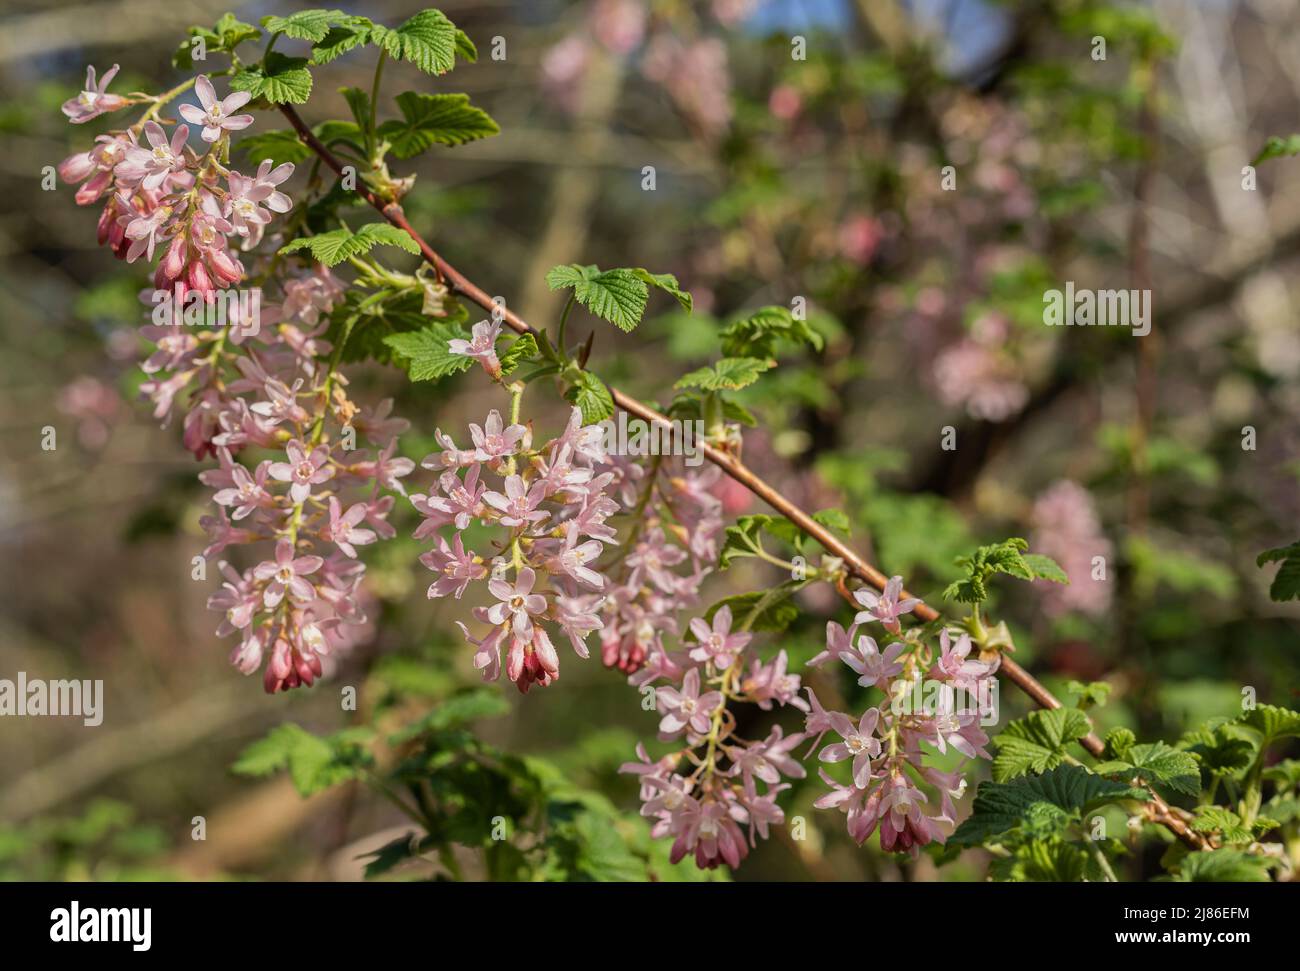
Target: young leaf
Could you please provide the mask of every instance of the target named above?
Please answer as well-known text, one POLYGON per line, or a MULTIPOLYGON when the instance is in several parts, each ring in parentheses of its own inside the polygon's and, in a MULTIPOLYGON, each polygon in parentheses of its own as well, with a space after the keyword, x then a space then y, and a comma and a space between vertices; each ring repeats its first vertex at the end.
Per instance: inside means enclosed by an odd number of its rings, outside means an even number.
POLYGON ((1254 159, 1251 164, 1256 166, 1265 161, 1285 156, 1293 156, 1300 153, 1300 134, 1285 137, 1273 136, 1268 139, 1264 147, 1254 159))
POLYGON ((401 159, 411 158, 436 144, 455 146, 500 133, 498 125, 486 112, 470 104, 468 94, 423 94, 409 91, 401 94, 396 99, 404 120, 389 120, 379 126, 379 135, 390 143, 394 155, 401 159))
POLYGON ((783 632, 800 616, 799 607, 789 599, 795 588, 801 585, 795 582, 788 582, 772 590, 756 591, 730 596, 714 604, 706 611, 705 620, 711 623, 715 613, 724 606, 730 606, 734 622, 738 626, 755 614, 749 629, 756 632, 783 632))
POLYGON ((380 46, 392 57, 410 62, 429 75, 440 75, 454 68, 456 52, 464 46, 458 43, 458 30, 440 10, 426 9, 416 14, 395 29, 376 24, 370 32, 371 41, 380 46))
POLYGON ((547 274, 546 281, 551 291, 572 288, 577 301, 594 314, 614 324, 629 333, 640 323, 648 301, 648 285, 635 271, 621 268, 602 271, 595 265, 568 264, 555 267, 547 274))
POLYGON ((299 57, 290 57, 272 50, 264 59, 263 63, 247 66, 231 78, 230 85, 233 90, 247 91, 256 98, 260 97, 272 104, 302 104, 309 99, 312 89, 312 78, 307 66, 307 59, 299 57))
POLYGON ((321 41, 327 34, 331 24, 350 16, 338 10, 310 9, 291 14, 287 17, 269 16, 262 18, 261 24, 269 33, 276 34, 282 33, 287 37, 315 42, 321 41))
POLYGON ((1187 795, 1195 795, 1200 792, 1201 784, 1200 768, 1195 758, 1187 752, 1177 750, 1161 742, 1150 744, 1137 744, 1130 746, 1123 758, 1098 765, 1095 770, 1100 774, 1121 776, 1127 780, 1136 780, 1165 787, 1187 795))
POLYGON ((762 373, 770 369, 774 364, 772 360, 746 357, 728 357, 717 362, 711 367, 702 367, 685 375, 675 383, 674 388, 697 388, 707 391, 730 390, 738 390, 754 383, 762 373))
POLYGON ((309 237, 299 237, 282 247, 278 252, 285 254, 308 249, 314 258, 330 267, 352 257, 364 254, 377 245, 395 246, 413 254, 420 253, 419 246, 409 234, 387 223, 368 223, 354 233, 344 227, 309 237))
POLYGON ((1041 554, 1025 553, 1022 558, 1036 578, 1060 584, 1069 584, 1069 577, 1064 570, 1056 561, 1049 557, 1041 554))
POLYGON ((333 25, 325 36, 314 44, 311 57, 312 64, 328 64, 343 54, 365 44, 369 41, 373 23, 365 17, 354 16, 345 24, 333 25))
POLYGON ((454 339, 468 339, 469 335, 461 328, 451 324, 436 322, 420 330, 387 335, 382 342, 399 357, 405 360, 410 379, 414 382, 439 379, 468 369, 473 363, 472 359, 464 355, 453 354, 449 348, 449 340, 454 339))
POLYGON ((565 398, 579 407, 585 425, 597 423, 611 417, 615 411, 612 397, 608 389, 598 376, 589 371, 583 370, 578 372, 578 376, 565 393, 565 398))
POLYGON ((689 292, 681 289, 677 279, 673 274, 655 274, 643 268, 634 268, 632 272, 648 285, 653 286, 668 293, 674 297, 682 309, 689 313, 693 311, 693 297, 689 292))
POLYGON ((1169 879, 1178 882, 1269 882, 1268 863, 1266 859, 1234 849, 1218 849, 1187 854, 1181 861, 1175 873, 1169 879))
POLYGON ((1031 773, 1040 774, 1061 764, 1067 753, 1068 745, 1086 735, 1091 729, 1090 721, 1082 711, 1071 707, 1032 712, 1024 718, 1010 723, 994 740, 998 752, 993 762, 993 776, 996 781, 1003 782, 1031 773))
POLYGON ((1224 844, 1248 844, 1254 840, 1252 829, 1246 825, 1236 813, 1224 807, 1213 805, 1197 807, 1196 817, 1190 825, 1194 831, 1206 833, 1219 833, 1224 844))
POLYGON ((222 52, 226 53, 233 52, 240 43, 259 39, 262 35, 257 27, 239 20, 234 15, 227 13, 222 16, 211 30, 197 26, 189 28, 187 39, 181 42, 172 58, 173 65, 188 71, 194 68, 193 55, 194 51, 193 42, 194 38, 202 38, 207 53, 222 52))
POLYGON ((723 352, 729 356, 771 358, 775 357, 777 342, 783 342, 810 347, 815 350, 821 350, 824 342, 820 334, 813 330, 806 320, 797 320, 787 308, 780 306, 768 306, 759 309, 749 316, 733 322, 721 334, 723 352))
POLYGON ((525 333, 511 342, 509 346, 499 357, 503 376, 511 373, 522 364, 536 357, 538 353, 538 349, 536 341, 532 334, 525 333))

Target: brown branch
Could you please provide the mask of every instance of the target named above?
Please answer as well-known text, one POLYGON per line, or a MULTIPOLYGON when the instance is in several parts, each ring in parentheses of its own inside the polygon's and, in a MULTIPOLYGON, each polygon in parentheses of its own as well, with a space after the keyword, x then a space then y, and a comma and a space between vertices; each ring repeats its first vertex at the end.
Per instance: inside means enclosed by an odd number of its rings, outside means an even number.
MULTIPOLYGON (((830 554, 841 559, 851 573, 878 590, 883 590, 889 579, 884 573, 866 561, 810 515, 751 470, 734 455, 706 444, 704 448, 705 457, 733 479, 743 485, 820 544, 830 554)), ((380 198, 364 187, 358 186, 356 191, 391 224, 407 232, 417 244, 423 257, 450 288, 486 311, 500 313, 504 322, 517 333, 538 336, 539 332, 507 307, 495 304, 490 295, 442 258, 409 223, 400 205, 380 198)), ((1039 705, 1049 709, 1061 707, 1061 703, 1035 678, 1015 661, 1003 656, 1000 671, 1039 705)), ((344 166, 314 134, 290 104, 279 107, 304 143, 330 168, 342 178, 344 166)), ((670 428, 669 419, 649 406, 611 386, 609 390, 617 407, 647 422, 670 428)), ((1166 824, 1191 847, 1202 848, 1203 840, 1185 825, 1166 824)), ((940 613, 916 597, 918 603, 913 613, 926 623, 939 619, 940 613)), ((1094 734, 1089 734, 1080 742, 1094 756, 1101 757, 1104 743, 1094 734)), ((1153 799, 1176 824, 1180 822, 1153 792, 1153 799)), ((901 597, 914 598, 913 594, 903 591, 901 597)))

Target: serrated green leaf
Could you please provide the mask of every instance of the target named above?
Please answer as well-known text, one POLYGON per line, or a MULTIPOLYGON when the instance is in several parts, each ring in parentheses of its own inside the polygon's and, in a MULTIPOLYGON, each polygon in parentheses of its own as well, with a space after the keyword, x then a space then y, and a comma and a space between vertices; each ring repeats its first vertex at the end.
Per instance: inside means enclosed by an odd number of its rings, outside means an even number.
POLYGON ((674 388, 698 388, 705 391, 738 390, 753 384, 762 374, 773 366, 774 362, 767 359, 740 357, 729 357, 720 360, 710 367, 702 367, 683 376, 675 383, 674 388))
POLYGON ((255 98, 261 97, 271 104, 302 104, 309 99, 312 89, 312 79, 306 58, 288 56, 272 50, 260 64, 247 66, 231 78, 230 85, 233 90, 247 91, 255 98))
POLYGON ((1257 565, 1263 566, 1270 562, 1281 561, 1281 565, 1270 586, 1269 595, 1272 600, 1279 602, 1300 598, 1300 543, 1295 543, 1288 546, 1264 551, 1257 557, 1257 565))
POLYGON ((241 775, 262 776, 287 768, 297 790, 303 797, 355 776, 359 767, 365 760, 358 748, 369 735, 369 729, 363 729, 361 734, 343 732, 328 738, 320 738, 290 722, 277 727, 265 737, 246 748, 231 769, 241 775))
POLYGON ((513 340, 507 349, 498 356, 503 376, 511 373, 522 364, 535 358, 539 352, 536 341, 532 334, 526 333, 513 340))
POLYGON ((1067 584, 1071 581, 1064 570, 1056 561, 1049 557, 1041 554, 1025 553, 1022 558, 1033 573, 1036 579, 1046 580, 1054 583, 1067 584))
POLYGON ((1239 717, 1238 723, 1254 730, 1262 736, 1261 747, 1266 747, 1276 740, 1287 737, 1300 737, 1300 713, 1279 706, 1269 705, 1259 705, 1239 717))
POLYGON ((470 104, 469 96, 464 94, 424 94, 408 91, 397 96, 397 102, 404 120, 389 120, 379 126, 379 135, 390 143, 393 154, 402 159, 410 158, 437 144, 456 146, 500 133, 498 125, 485 111, 470 104))
POLYGON ((1061 764, 1067 754, 1068 746, 1091 731, 1091 723, 1083 712, 1075 708, 1060 708, 1032 712, 1024 718, 1012 722, 993 740, 998 750, 993 762, 993 776, 996 781, 1003 782, 1031 773, 1042 773, 1061 764))
POLYGON ((1216 850, 1189 853, 1183 858, 1171 879, 1177 882, 1269 882, 1268 863, 1265 859, 1233 849, 1214 849, 1216 850))
POLYGON ((568 264, 555 267, 546 275, 546 282, 551 290, 573 288, 575 299, 595 315, 613 323, 624 331, 630 332, 640 323, 648 301, 648 286, 635 271, 621 268, 602 271, 595 265, 568 264))
POLYGON ((313 45, 311 59, 313 64, 327 64, 344 54, 368 43, 373 25, 366 17, 353 17, 348 24, 332 26, 326 34, 313 45))
POLYGON ((297 12, 284 17, 271 15, 261 19, 262 26, 270 33, 276 34, 281 33, 291 38, 316 42, 321 41, 327 34, 331 25, 338 21, 347 19, 351 16, 339 10, 310 9, 297 12))
POLYGON ((565 398, 580 408, 584 425, 595 424, 612 416, 614 412, 614 404, 611 394, 602 380, 590 371, 582 370, 565 393, 565 398))
POLYGON ((727 597, 714 604, 706 611, 705 620, 711 623, 714 615, 725 605, 731 608, 734 623, 737 627, 753 616, 748 629, 757 632, 783 632, 800 616, 799 607, 789 598, 800 584, 788 582, 770 590, 748 592, 727 597))
POLYGON ((453 354, 449 348, 449 340, 454 339, 468 339, 470 335, 458 326, 442 322, 436 322, 419 330, 387 335, 383 340, 383 344, 392 350, 394 354, 405 361, 409 378, 414 382, 438 379, 467 370, 473 363, 472 359, 464 355, 453 354))
POLYGON ((458 30, 440 10, 426 9, 416 14, 395 29, 376 24, 370 32, 371 41, 380 46, 392 57, 410 62, 429 75, 440 75, 454 68, 456 53, 461 46, 458 42, 458 30))
POLYGON ((370 223, 364 225, 354 233, 344 227, 309 237, 299 237, 282 247, 278 252, 286 254, 308 249, 315 259, 329 266, 333 266, 347 259, 364 254, 377 245, 392 245, 414 254, 420 253, 419 246, 409 234, 387 223, 370 223))
POLYGON ((1078 766, 1068 764, 1059 766, 1039 776, 1022 777, 1008 783, 986 782, 979 786, 972 808, 972 814, 949 838, 957 845, 976 845, 1018 828, 1034 838, 1047 838, 1060 834, 1068 824, 1079 819, 1082 813, 1101 805, 1129 799, 1146 800, 1148 793, 1097 776, 1078 766))
POLYGON ((777 342, 806 346, 814 350, 821 350, 824 342, 820 334, 812 328, 806 320, 796 319, 788 308, 773 305, 761 308, 753 313, 730 324, 720 335, 724 354, 734 357, 772 358, 776 356, 777 342))
POLYGON ((682 290, 676 277, 671 273, 655 274, 643 268, 634 268, 633 272, 644 282, 649 286, 653 286, 671 295, 675 298, 682 309, 689 313, 693 311, 693 297, 688 291, 682 290))
POLYGON ((1161 742, 1131 745, 1122 759, 1105 763, 1096 767, 1098 774, 1121 775, 1128 779, 1136 778, 1143 782, 1165 787, 1187 795, 1197 795, 1201 788, 1200 766, 1191 754, 1176 749, 1161 742))
POLYGON ((1252 829, 1246 825, 1236 813, 1224 807, 1213 805, 1197 807, 1195 819, 1191 823, 1191 828, 1197 832, 1208 833, 1218 833, 1225 844, 1248 844, 1254 840, 1252 829))

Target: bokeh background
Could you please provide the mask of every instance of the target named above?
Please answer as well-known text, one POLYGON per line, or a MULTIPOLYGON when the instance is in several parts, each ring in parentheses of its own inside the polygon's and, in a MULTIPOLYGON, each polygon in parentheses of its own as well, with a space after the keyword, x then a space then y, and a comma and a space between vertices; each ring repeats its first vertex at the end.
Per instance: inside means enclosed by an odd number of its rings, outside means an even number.
MULTIPOLYGON (((572 260, 677 273, 703 312, 655 316, 630 336, 601 330, 592 353, 603 377, 648 400, 665 401, 672 378, 715 357, 717 322, 742 309, 804 297, 828 349, 778 370, 746 399, 761 421, 746 433, 745 458, 808 508, 838 505, 852 516, 855 547, 931 601, 956 574, 952 560, 978 543, 1020 534, 1085 580, 1097 554, 1109 563, 1106 582, 1005 592, 994 608, 1017 632, 1018 659, 1060 693, 1070 681, 1106 680, 1114 689, 1098 720, 1169 740, 1204 718, 1237 712, 1244 686, 1268 702, 1296 705, 1300 609, 1270 601, 1258 552, 1295 541, 1300 521, 1299 158, 1263 162, 1249 188, 1242 173, 1270 137, 1300 131, 1300 9, 1290 0, 1159 0, 1153 3, 959 0, 623 0, 445 3, 440 7, 479 44, 480 61, 435 81, 394 63, 391 85, 467 92, 502 125, 499 137, 422 156, 406 207, 416 227, 457 266, 535 323, 551 323, 560 308, 542 280, 549 267, 572 260), (1045 328, 1042 293, 1069 280, 1095 289, 1150 287, 1154 333, 1140 340, 1119 328, 1045 328), (791 59, 793 36, 807 39, 807 59, 791 59)), ((365 791, 344 785, 304 801, 285 778, 244 779, 228 769, 244 746, 285 720, 324 731, 343 727, 338 685, 372 685, 414 658, 436 666, 443 685, 472 683, 469 654, 452 626, 459 605, 427 601, 409 509, 394 540, 369 554, 374 638, 319 687, 271 698, 231 668, 204 602, 219 580, 191 578, 206 498, 176 428, 159 428, 136 398, 140 272, 95 246, 93 212, 75 207, 69 186, 42 192, 41 171, 84 145, 95 126, 69 127, 57 107, 80 88, 86 64, 123 66, 115 90, 162 90, 181 78, 168 59, 188 28, 232 11, 246 21, 307 6, 206 0, 0 3, 0 674, 104 679, 106 720, 93 730, 74 719, 0 718, 0 876, 11 878, 225 877, 359 879, 363 854, 400 833, 400 817, 365 791), (45 426, 57 429, 57 449, 40 448, 45 426), (190 839, 200 814, 209 838, 190 839)), ((575 782, 607 795, 635 824, 635 786, 615 771, 655 722, 615 672, 566 658, 563 681, 523 698, 501 685, 510 710, 478 730, 506 751, 544 756, 575 782)), ((780 833, 746 861, 740 879, 979 879, 985 870, 978 851, 939 868, 849 844, 838 815, 811 812, 816 780, 792 796, 812 835, 798 843, 780 833)), ((367 399, 391 393, 414 426, 402 450, 417 460, 431 450, 433 429, 479 419, 497 400, 472 374, 432 389, 363 367, 353 377, 367 399)), ((337 87, 369 84, 369 61, 340 59, 305 112, 312 122, 345 112, 337 87)), ((814 654, 835 600, 812 597, 780 644, 799 660, 814 654)), ((712 582, 716 596, 768 582, 763 566, 740 566, 712 582)), ((422 4, 352 0, 346 9, 395 24, 422 4)), ((762 510, 737 486, 723 495, 732 512, 762 510)), ((1004 684, 1004 718, 1027 710, 1026 700, 1004 684)))

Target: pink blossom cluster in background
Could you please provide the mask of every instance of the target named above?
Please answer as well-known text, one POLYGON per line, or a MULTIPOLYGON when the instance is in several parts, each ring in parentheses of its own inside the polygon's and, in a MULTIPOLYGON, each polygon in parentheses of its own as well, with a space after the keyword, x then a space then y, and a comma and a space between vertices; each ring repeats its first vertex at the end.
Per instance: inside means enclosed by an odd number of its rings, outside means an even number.
POLYGON ((1109 610, 1114 593, 1106 572, 1101 580, 1094 576, 1094 559, 1101 556, 1105 564, 1111 561, 1113 546, 1103 532, 1098 514, 1090 494, 1079 483, 1060 479, 1035 499, 1031 516, 1034 530, 1031 540, 1032 549, 1055 559, 1066 572, 1070 581, 1068 585, 1038 581, 1035 585, 1042 594, 1044 611, 1053 617, 1074 611, 1098 617, 1109 610))
MULTIPOLYGON (((201 521, 212 540, 203 555, 214 558, 232 546, 254 544, 266 551, 259 563, 242 571, 221 561, 225 582, 208 606, 224 615, 217 634, 239 638, 230 659, 245 674, 265 667, 263 682, 268 693, 309 684, 322 674, 329 657, 353 645, 366 626, 357 547, 394 535, 386 517, 413 462, 395 455, 397 437, 407 423, 389 416, 391 401, 366 412, 349 400, 345 380, 324 362, 332 347, 322 336, 345 288, 324 266, 298 273, 289 262, 262 260, 251 275, 233 247, 247 252, 257 246, 275 215, 289 212, 293 203, 278 187, 292 175, 293 165, 264 162, 248 177, 226 166, 230 133, 250 126, 253 116, 238 113, 250 97, 241 91, 219 98, 208 77, 193 81, 199 103, 179 106, 184 121, 169 131, 157 117, 169 95, 158 97, 136 125, 99 136, 93 148, 66 158, 58 168, 63 180, 76 185, 79 205, 103 204, 98 240, 128 262, 157 260, 152 289, 141 293, 154 321, 140 331, 156 348, 141 365, 148 378, 140 388, 164 423, 181 411, 184 444, 197 458, 216 457, 218 465, 199 474, 217 508, 201 521), (240 284, 256 286, 220 303, 226 317, 214 326, 205 314, 240 284), (278 292, 278 299, 261 301, 261 291, 278 292), (202 152, 191 146, 190 134, 198 133, 202 152), (357 449, 358 437, 374 449, 357 449)), ((137 102, 106 94, 114 69, 96 87, 89 71, 86 92, 63 107, 74 124, 137 102)))

